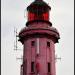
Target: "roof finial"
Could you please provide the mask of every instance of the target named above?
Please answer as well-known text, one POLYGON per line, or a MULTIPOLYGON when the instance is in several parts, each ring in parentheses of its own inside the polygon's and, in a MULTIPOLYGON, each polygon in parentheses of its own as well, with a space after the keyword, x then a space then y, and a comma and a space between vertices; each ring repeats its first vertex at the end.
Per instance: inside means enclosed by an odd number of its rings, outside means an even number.
POLYGON ((34 0, 37 1, 43 1, 41 0, 34 0))

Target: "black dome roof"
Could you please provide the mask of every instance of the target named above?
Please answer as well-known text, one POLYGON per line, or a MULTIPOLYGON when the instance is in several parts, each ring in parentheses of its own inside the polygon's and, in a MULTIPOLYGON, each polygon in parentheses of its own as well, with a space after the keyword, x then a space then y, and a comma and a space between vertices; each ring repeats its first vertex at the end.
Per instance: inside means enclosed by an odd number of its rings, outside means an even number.
POLYGON ((49 7, 48 4, 41 0, 36 0, 30 4, 27 8, 27 10, 32 12, 36 10, 38 7, 38 9, 42 9, 46 11, 51 9, 50 5, 49 7))

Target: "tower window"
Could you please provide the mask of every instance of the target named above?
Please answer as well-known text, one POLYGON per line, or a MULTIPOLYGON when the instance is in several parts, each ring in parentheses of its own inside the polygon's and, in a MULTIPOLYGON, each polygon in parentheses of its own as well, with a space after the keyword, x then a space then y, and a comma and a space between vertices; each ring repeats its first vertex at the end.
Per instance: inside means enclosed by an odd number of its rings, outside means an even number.
POLYGON ((47 42, 47 47, 50 47, 50 42, 47 42))
POLYGON ((27 60, 24 60, 23 65, 23 74, 26 74, 27 70, 27 60))
POLYGON ((48 63, 48 72, 51 72, 51 65, 52 64, 48 63))
POLYGON ((34 62, 31 62, 31 72, 34 72, 34 62))
POLYGON ((34 46, 35 45, 35 41, 32 41, 31 44, 31 46, 34 46))

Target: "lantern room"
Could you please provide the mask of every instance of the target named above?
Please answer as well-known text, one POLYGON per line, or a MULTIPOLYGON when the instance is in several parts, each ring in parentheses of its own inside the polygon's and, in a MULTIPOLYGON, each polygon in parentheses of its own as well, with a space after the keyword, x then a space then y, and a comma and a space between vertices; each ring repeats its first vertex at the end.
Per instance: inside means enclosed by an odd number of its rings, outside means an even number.
POLYGON ((30 4, 27 8, 28 14, 28 22, 35 21, 48 21, 48 23, 50 18, 49 17, 49 10, 51 10, 51 7, 47 5, 49 4, 47 4, 42 0, 36 0, 30 4))

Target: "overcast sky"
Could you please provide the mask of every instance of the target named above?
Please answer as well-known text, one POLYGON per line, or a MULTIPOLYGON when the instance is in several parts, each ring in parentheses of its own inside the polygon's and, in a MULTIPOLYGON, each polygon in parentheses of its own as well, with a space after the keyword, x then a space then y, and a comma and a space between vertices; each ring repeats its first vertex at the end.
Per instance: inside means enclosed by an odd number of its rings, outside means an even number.
MULTIPOLYGON (((1 75, 20 75, 20 66, 22 62, 20 61, 22 60, 16 60, 17 57, 21 57, 22 53, 22 50, 20 51, 16 51, 12 50, 14 49, 14 42, 15 38, 14 33, 14 28, 15 26, 18 30, 18 33, 24 26, 25 28, 25 24, 27 20, 26 21, 27 17, 26 12, 26 8, 30 3, 34 1, 35 0, 2 0, 1 3, 1 75), (25 12, 25 18, 24 15, 24 10, 25 12)), ((62 58, 60 62, 60 60, 57 60, 56 65, 56 75, 74 75, 74 0, 43 0, 51 6, 51 10, 50 15, 51 20, 50 20, 52 23, 54 25, 52 26, 57 28, 60 34, 60 38, 59 43, 58 42, 55 46, 56 51, 55 49, 57 55, 62 58)), ((18 47, 22 49, 22 45, 19 42, 18 44, 19 45, 18 47)))

